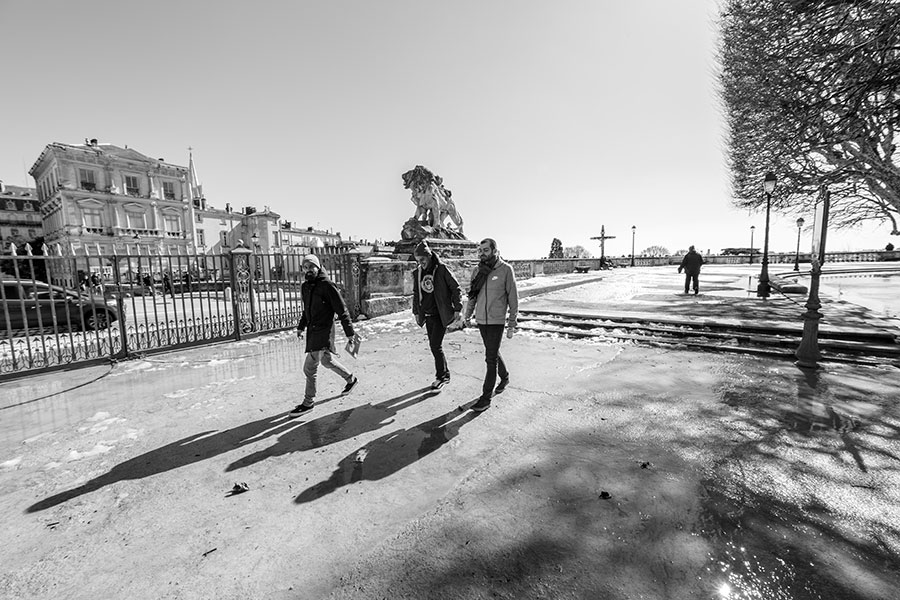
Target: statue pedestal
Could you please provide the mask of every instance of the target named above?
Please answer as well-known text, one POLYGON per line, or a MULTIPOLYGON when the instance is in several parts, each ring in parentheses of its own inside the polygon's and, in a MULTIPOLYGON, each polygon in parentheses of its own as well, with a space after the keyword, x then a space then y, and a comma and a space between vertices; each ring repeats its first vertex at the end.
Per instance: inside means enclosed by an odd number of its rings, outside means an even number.
MULTIPOLYGON (((477 261, 477 250, 478 244, 469 240, 442 239, 426 237, 424 239, 432 250, 434 252, 443 259, 473 259, 477 261)), ((412 239, 410 240, 403 240, 395 244, 394 257, 401 260, 414 260, 412 255, 414 249, 423 239, 412 239)))

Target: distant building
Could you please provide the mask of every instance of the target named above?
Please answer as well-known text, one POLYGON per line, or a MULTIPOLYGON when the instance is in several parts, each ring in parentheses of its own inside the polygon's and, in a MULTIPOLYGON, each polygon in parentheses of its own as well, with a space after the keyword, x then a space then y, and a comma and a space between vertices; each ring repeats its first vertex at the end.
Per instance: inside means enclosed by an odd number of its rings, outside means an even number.
POLYGON ((43 236, 42 220, 36 188, 6 185, 0 180, 0 253, 8 253, 11 245, 19 246, 24 243, 33 241, 43 236))
MULTIPOLYGON (((82 144, 51 143, 47 145, 29 172, 35 180, 44 226, 45 242, 55 254, 78 257, 77 269, 102 270, 108 277, 112 268, 98 259, 80 259, 87 256, 188 254, 193 247, 192 196, 189 168, 148 157, 132 149, 101 143, 93 139, 82 144)), ((54 280, 74 283, 74 272, 54 273, 54 280)), ((134 268, 133 264, 119 267, 134 268)))

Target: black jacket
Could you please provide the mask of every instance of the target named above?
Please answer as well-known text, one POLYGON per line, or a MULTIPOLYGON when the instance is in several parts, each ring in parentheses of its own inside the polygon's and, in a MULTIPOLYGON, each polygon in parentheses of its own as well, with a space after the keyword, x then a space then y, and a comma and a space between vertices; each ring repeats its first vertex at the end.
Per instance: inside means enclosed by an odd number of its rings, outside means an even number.
POLYGON ((679 274, 683 270, 689 275, 699 274, 704 261, 701 255, 695 251, 689 251, 683 258, 678 270, 679 274))
POLYGON ((313 281, 305 281, 301 287, 301 293, 303 308, 302 315, 298 325, 298 331, 306 331, 306 343, 305 352, 311 352, 326 349, 334 351, 333 334, 334 321, 336 314, 341 323, 345 334, 348 338, 354 336, 354 331, 348 310, 336 286, 321 270, 318 275, 313 281))
MULTIPOLYGON (((453 319, 454 312, 462 312, 461 292, 459 283, 450 271, 440 260, 436 254, 432 254, 432 260, 436 262, 433 274, 434 289, 433 293, 435 302, 444 327, 449 326, 453 319)), ((413 273, 413 312, 420 327, 424 322, 424 315, 420 315, 420 298, 419 281, 422 271, 421 267, 417 267, 413 273)))

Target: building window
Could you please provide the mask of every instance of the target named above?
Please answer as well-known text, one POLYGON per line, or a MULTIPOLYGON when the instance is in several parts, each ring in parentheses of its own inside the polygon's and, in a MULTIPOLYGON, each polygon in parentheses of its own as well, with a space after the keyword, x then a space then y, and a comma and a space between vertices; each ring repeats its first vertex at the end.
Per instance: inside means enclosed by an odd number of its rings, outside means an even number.
POLYGON ((228 247, 228 245, 227 232, 220 232, 221 242, 222 247, 228 247))
POLYGON ((125 175, 125 181, 126 193, 131 196, 140 196, 140 187, 139 182, 137 176, 129 175, 125 175))
POLYGON ((146 214, 141 212, 134 212, 128 211, 126 213, 127 227, 130 229, 146 229, 146 214))
POLYGON ((28 235, 30 239, 34 239, 37 237, 36 232, 36 230, 32 229, 28 229, 28 235))
POLYGON ((175 200, 175 195, 174 182, 168 181, 163 181, 162 186, 163 184, 163 190, 164 198, 168 200, 175 200))
POLYGON ((164 215, 165 228, 167 232, 182 232, 181 219, 176 215, 164 215))
POLYGON ((33 210, 33 206, 31 202, 25 202, 23 205, 23 210, 27 211, 31 211, 33 210))
POLYGON ((203 218, 201 214, 199 213, 195 213, 195 218, 197 223, 201 223, 203 222, 203 218))
POLYGON ((11 228, 10 232, 11 236, 16 237, 19 235, 19 229, 17 228, 11 228))
POLYGON ((96 189, 96 185, 95 174, 93 170, 79 168, 79 175, 80 185, 81 189, 88 190, 92 191, 96 189))
POLYGON ((199 246, 204 247, 206 246, 205 239, 205 234, 204 230, 200 229, 198 229, 196 233, 197 233, 197 241, 199 245, 199 246))
POLYGON ((6 210, 16 210, 16 206, 14 201, 12 200, 7 200, 5 204, 6 210))
POLYGON ((83 211, 85 226, 91 228, 103 228, 102 210, 99 208, 84 208, 83 211))

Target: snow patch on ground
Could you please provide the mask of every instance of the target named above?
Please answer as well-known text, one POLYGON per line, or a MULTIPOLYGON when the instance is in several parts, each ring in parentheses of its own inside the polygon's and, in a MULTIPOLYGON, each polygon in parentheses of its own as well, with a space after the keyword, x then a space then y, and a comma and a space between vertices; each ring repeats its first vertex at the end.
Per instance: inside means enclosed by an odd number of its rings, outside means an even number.
POLYGON ((170 393, 164 394, 164 397, 171 399, 183 398, 189 395, 195 388, 188 388, 186 389, 180 389, 170 393))
POLYGON ((71 450, 66 457, 65 461, 69 462, 100 455, 100 454, 104 454, 112 450, 114 446, 105 444, 104 442, 98 442, 93 448, 84 452, 79 452, 75 450, 71 450))
POLYGON ((21 456, 0 463, 0 470, 5 471, 14 470, 18 468, 21 462, 23 457, 21 456))
POLYGON ((91 418, 85 419, 90 422, 95 422, 102 421, 106 420, 110 418, 110 413, 103 411, 95 413, 91 418))
POLYGON ((91 434, 94 434, 102 432, 108 429, 110 425, 125 421, 125 418, 115 417, 110 417, 96 423, 89 428, 87 427, 82 427, 78 428, 79 433, 87 431, 91 434))

